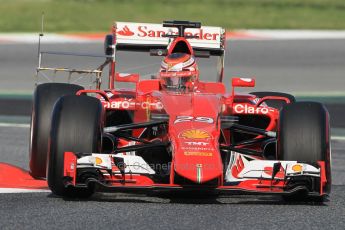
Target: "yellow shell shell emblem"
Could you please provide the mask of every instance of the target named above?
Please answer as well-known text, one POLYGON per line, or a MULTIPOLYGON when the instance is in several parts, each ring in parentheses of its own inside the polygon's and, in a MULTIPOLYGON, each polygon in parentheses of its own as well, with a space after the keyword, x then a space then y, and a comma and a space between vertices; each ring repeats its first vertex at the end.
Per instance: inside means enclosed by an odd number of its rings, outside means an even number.
POLYGON ((198 129, 193 129, 189 130, 186 130, 180 133, 179 137, 185 138, 188 139, 206 139, 211 137, 206 131, 198 129))

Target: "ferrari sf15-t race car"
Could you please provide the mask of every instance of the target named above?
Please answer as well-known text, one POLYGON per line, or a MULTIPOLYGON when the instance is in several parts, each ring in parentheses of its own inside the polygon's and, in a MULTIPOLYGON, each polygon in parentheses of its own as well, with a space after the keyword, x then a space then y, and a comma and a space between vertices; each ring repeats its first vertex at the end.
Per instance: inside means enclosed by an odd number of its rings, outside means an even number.
MULTIPOLYGON (((324 197, 331 192, 331 166, 329 114, 322 104, 315 102, 297 102, 292 95, 278 92, 254 92, 246 94, 234 92, 236 87, 255 87, 255 78, 232 78, 232 92, 227 92, 223 80, 225 42, 225 30, 218 27, 205 27, 196 22, 180 21, 166 21, 162 24, 116 22, 111 32, 105 39, 105 61, 97 70, 79 70, 42 67, 40 61, 37 71, 66 71, 70 73, 92 73, 96 75, 96 86, 91 90, 75 84, 59 83, 38 84, 34 94, 31 128, 30 149, 30 174, 36 178, 46 178, 53 194, 65 197, 88 197, 97 189, 116 192, 177 191, 213 192, 217 194, 246 193, 279 194, 285 197, 324 197), (148 52, 154 56, 163 56, 159 73, 152 79, 141 79, 139 74, 116 73, 116 55, 117 51, 137 51, 148 52), (207 58, 211 56, 218 58, 217 81, 209 82, 200 80, 196 58, 207 58), (109 84, 106 90, 100 89, 102 72, 105 65, 109 65, 109 84), (116 82, 134 83, 135 89, 115 89, 116 82)), ((40 57, 50 52, 40 51, 40 57)))

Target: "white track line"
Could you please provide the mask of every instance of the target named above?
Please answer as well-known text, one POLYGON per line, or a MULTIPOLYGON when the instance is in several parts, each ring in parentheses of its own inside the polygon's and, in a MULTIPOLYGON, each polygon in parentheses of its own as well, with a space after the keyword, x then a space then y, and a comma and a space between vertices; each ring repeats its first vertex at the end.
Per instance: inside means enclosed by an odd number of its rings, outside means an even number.
POLYGON ((8 127, 23 128, 30 128, 30 124, 26 124, 12 123, 0 123, 0 127, 8 127))
POLYGON ((0 193, 41 193, 43 192, 48 193, 46 192, 51 192, 50 190, 44 189, 29 189, 13 188, 0 188, 0 193))
POLYGON ((345 136, 331 136, 331 140, 341 141, 345 141, 345 136))
MULTIPOLYGON (((38 43, 38 34, 32 33, 0 33, 0 43, 7 44, 16 43, 33 44, 38 43)), ((51 33, 47 33, 41 41, 43 43, 53 44, 60 43, 88 43, 101 42, 101 40, 90 39, 86 38, 78 37, 72 37, 67 35, 51 33)))
MULTIPOLYGON (((343 30, 268 30, 262 29, 264 30, 243 30, 242 33, 247 35, 251 35, 248 37, 254 37, 254 40, 258 40, 262 39, 267 40, 303 40, 308 39, 306 40, 321 39, 344 39, 345 37, 345 31, 343 30)), ((241 30, 237 31, 241 33, 241 30)), ((244 38, 240 38, 238 39, 242 39, 244 38)))

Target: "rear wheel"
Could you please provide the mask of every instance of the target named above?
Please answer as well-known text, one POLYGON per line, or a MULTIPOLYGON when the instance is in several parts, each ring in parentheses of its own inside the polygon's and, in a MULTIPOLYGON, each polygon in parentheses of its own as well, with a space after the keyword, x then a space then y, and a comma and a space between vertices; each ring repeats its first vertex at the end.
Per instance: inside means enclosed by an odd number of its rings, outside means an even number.
MULTIPOLYGON (((93 194, 93 187, 83 188, 67 187, 65 186, 66 178, 63 177, 64 159, 64 152, 68 151, 82 153, 87 153, 100 152, 103 128, 102 115, 102 106, 99 100, 95 98, 86 96, 65 96, 60 98, 54 107, 52 118, 48 164, 48 183, 49 187, 55 195, 66 197, 87 197, 93 194)), ((77 183, 83 183, 82 178, 88 178, 82 175, 77 179, 77 183)))
POLYGON ((280 115, 278 134, 278 159, 285 160, 298 161, 308 163, 313 165, 317 165, 318 161, 324 161, 326 166, 326 173, 327 183, 324 189, 325 193, 329 193, 331 188, 331 163, 329 131, 329 117, 328 112, 324 106, 320 103, 312 102, 295 102, 297 103, 287 105, 282 108, 280 115))
POLYGON ((61 83, 46 83, 44 84, 38 85, 34 93, 33 100, 32 114, 31 119, 30 142, 29 156, 30 160, 29 166, 31 175, 36 178, 45 178, 46 176, 47 155, 48 143, 49 132, 51 123, 51 114, 55 103, 61 96, 66 95, 74 95, 78 91, 84 89, 84 88, 78 85, 69 84, 61 83))
MULTIPOLYGON (((260 98, 266 97, 267 96, 271 96, 284 97, 289 99, 290 101, 290 103, 295 103, 296 101, 295 97, 293 95, 285 93, 277 92, 266 92, 262 91, 264 92, 253 92, 249 93, 252 94, 260 98)), ((268 100, 264 102, 269 106, 277 109, 281 109, 283 106, 287 104, 285 101, 279 100, 268 100)))

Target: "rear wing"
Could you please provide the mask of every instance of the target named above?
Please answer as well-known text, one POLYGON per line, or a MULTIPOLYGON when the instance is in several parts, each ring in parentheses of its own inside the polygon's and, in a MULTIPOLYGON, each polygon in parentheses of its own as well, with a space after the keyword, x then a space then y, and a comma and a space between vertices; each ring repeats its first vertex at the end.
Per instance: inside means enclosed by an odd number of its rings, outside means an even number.
POLYGON ((182 33, 193 49, 196 57, 201 57, 218 56, 217 73, 217 81, 222 83, 224 71, 224 54, 226 37, 225 36, 225 29, 220 27, 202 26, 200 22, 178 21, 164 21, 163 24, 142 23, 124 22, 114 22, 112 29, 112 35, 106 37, 105 46, 105 51, 107 55, 111 55, 112 59, 110 65, 110 75, 109 88, 114 88, 114 80, 119 81, 120 79, 116 78, 116 73, 115 69, 116 63, 116 51, 137 51, 149 52, 157 56, 164 56, 164 50, 168 49, 175 36, 181 36, 182 33))
MULTIPOLYGON (((163 37, 168 34, 173 35, 178 34, 178 29, 173 27, 165 27, 161 24, 143 23, 121 22, 116 22, 113 26, 113 35, 115 38, 115 42, 116 50, 131 51, 140 51, 149 52, 153 49, 166 49, 173 39, 168 37, 163 37)), ((185 35, 190 36, 188 40, 194 51, 208 51, 213 56, 222 56, 224 52, 225 36, 225 30, 220 27, 203 26, 200 28, 185 28, 185 35)))

